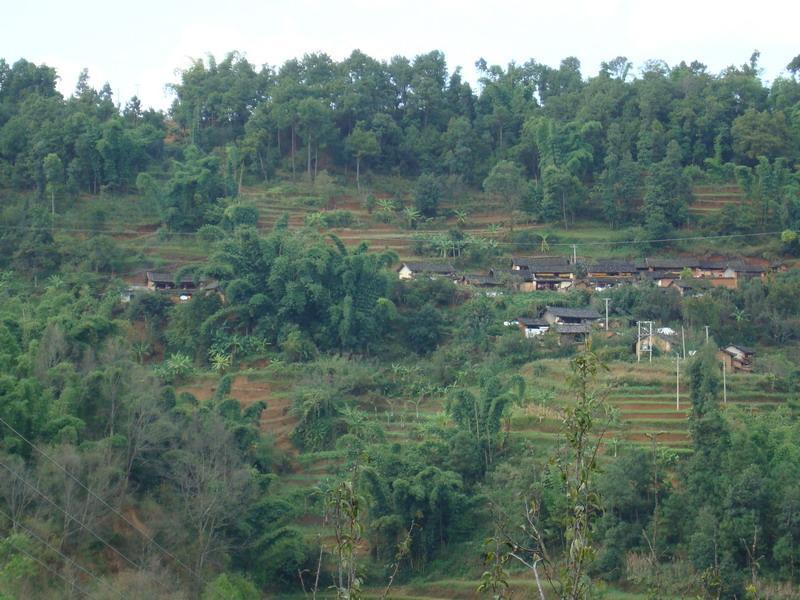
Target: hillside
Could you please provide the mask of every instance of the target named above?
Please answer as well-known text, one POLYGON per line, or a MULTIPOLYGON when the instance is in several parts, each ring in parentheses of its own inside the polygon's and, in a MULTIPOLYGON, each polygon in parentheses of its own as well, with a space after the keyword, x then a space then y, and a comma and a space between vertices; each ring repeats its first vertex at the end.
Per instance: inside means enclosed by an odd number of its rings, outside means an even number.
POLYGON ((55 68, 0 59, 0 598, 129 598, 196 600, 280 598, 619 598, 800 598, 800 154, 800 57, 775 82, 762 81, 756 52, 748 63, 713 74, 701 63, 649 61, 636 74, 623 56, 587 76, 573 57, 554 67, 532 60, 500 66, 478 61, 479 85, 473 88, 439 51, 382 61, 356 51, 341 61, 316 53, 276 66, 250 64, 242 53, 194 61, 168 86, 175 99, 166 113, 115 97, 109 85, 95 90, 84 72, 72 96, 59 91, 55 68))

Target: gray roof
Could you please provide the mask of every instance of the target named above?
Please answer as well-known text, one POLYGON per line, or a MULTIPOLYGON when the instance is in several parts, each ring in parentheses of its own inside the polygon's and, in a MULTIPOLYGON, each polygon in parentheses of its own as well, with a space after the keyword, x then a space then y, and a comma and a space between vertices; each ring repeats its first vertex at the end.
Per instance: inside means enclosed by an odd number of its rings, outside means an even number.
POLYGON ((474 285, 483 285, 492 286, 501 285, 501 282, 496 279, 490 275, 466 274, 463 278, 465 282, 474 285))
POLYGON ((747 355, 755 355, 755 350, 749 347, 737 344, 730 344, 723 349, 725 352, 729 348, 734 348, 739 350, 743 353, 747 355))
POLYGON ((587 334, 591 332, 591 327, 587 324, 558 324, 555 326, 557 333, 562 334, 587 334))
POLYGON ((518 323, 528 328, 538 328, 549 327, 549 324, 545 321, 541 319, 534 318, 528 317, 519 317, 517 319, 518 323))
POLYGON ((695 257, 671 258, 663 258, 659 257, 651 258, 649 257, 645 259, 647 267, 654 269, 660 269, 679 270, 685 268, 691 268, 700 266, 700 261, 695 257))
POLYGON ((596 273, 600 272, 605 273, 635 273, 637 269, 635 265, 631 262, 609 259, 599 259, 593 264, 587 265, 587 272, 592 273, 596 273))
MULTIPOLYGON (((175 275, 172 273, 148 271, 146 273, 146 279, 155 283, 162 283, 175 284, 175 275)), ((185 276, 180 279, 180 284, 194 284, 194 278, 189 276, 185 276)))
POLYGON ((413 272, 420 273, 428 273, 451 274, 455 272, 455 268, 451 264, 439 263, 413 262, 403 262, 398 270, 404 266, 413 272))
POLYGON ((505 276, 529 282, 533 280, 533 275, 528 271, 505 269, 490 269, 489 274, 490 277, 496 277, 505 275, 505 276))
POLYGON ((557 317, 566 318, 593 319, 599 319, 600 315, 597 311, 591 308, 579 308, 555 307, 547 306, 545 310, 557 317))
POLYGON ((532 271, 557 272, 571 272, 573 268, 570 264, 568 259, 564 257, 512 257, 512 266, 515 266, 532 271))
POLYGON ((750 273, 764 273, 768 270, 765 267, 756 265, 748 265, 741 262, 732 262, 727 266, 737 272, 750 273))

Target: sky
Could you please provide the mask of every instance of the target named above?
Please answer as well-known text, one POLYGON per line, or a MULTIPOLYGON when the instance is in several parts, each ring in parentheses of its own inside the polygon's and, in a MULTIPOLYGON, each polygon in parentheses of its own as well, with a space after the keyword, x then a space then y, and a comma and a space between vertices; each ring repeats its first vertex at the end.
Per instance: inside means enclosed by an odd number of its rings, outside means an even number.
POLYGON ((732 64, 745 64, 754 50, 760 50, 764 79, 770 81, 781 75, 787 63, 800 53, 800 39, 796 34, 800 15, 800 2, 789 0, 762 0, 756 3, 712 0, 671 0, 665 1, 593 0, 508 1, 500 0, 342 0, 313 2, 308 0, 224 0, 111 2, 107 0, 40 0, 36 2, 14 2, 13 8, 4 8, 0 36, 0 56, 11 63, 21 58, 55 67, 60 77, 59 88, 64 95, 72 94, 82 67, 89 70, 90 84, 98 88, 108 81, 119 103, 137 94, 146 106, 167 109, 172 99, 164 84, 179 81, 179 71, 195 59, 212 54, 220 58, 233 49, 242 52, 251 63, 278 66, 286 60, 321 51, 340 61, 356 48, 380 60, 400 54, 410 57, 433 50, 444 51, 450 70, 461 65, 466 80, 476 83, 475 60, 484 57, 489 64, 522 63, 530 59, 556 67, 567 55, 580 58, 584 77, 596 75, 602 63, 622 54, 634 63, 634 73, 649 59, 663 59, 670 65, 698 59, 716 73, 732 64))

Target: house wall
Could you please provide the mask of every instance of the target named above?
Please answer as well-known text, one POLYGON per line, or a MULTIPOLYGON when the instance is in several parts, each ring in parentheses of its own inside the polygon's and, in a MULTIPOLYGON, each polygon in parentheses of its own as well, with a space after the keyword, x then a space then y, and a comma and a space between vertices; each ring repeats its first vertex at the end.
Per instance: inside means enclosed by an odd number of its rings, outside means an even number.
POLYGON ((728 289, 736 289, 738 282, 737 278, 733 277, 715 277, 707 279, 712 287, 722 287, 728 289))
POLYGON ((400 280, 408 280, 413 279, 413 273, 407 266, 403 266, 398 272, 398 276, 400 280))

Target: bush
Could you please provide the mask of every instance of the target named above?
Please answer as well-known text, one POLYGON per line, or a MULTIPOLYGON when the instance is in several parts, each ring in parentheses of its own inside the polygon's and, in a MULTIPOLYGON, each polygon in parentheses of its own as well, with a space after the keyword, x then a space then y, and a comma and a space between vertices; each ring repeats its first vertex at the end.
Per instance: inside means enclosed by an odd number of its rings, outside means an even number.
POLYGON ((207 585, 202 594, 202 600, 258 600, 261 596, 254 584, 242 576, 237 574, 231 574, 223 573, 217 577, 207 585))
POLYGON ((338 227, 348 227, 357 222, 352 212, 345 210, 331 210, 311 213, 306 216, 305 221, 305 225, 313 227, 331 228, 338 227))
POLYGON ((226 235, 224 230, 218 226, 209 224, 205 224, 197 231, 198 239, 204 242, 211 243, 223 239, 226 235))

